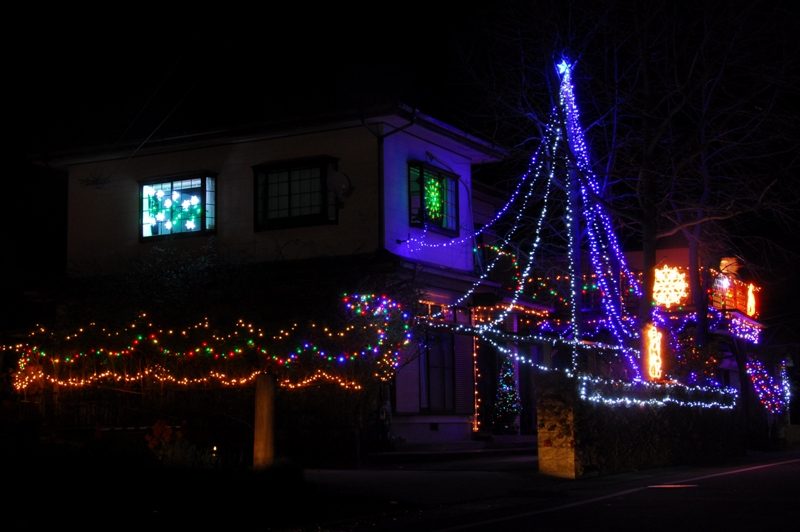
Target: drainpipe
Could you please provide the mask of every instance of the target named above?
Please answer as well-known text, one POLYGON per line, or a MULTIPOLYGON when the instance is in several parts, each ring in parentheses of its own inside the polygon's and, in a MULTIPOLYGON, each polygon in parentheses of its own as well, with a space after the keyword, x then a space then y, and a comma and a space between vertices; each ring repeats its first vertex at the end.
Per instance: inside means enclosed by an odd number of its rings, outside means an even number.
POLYGON ((384 135, 377 135, 378 172, 378 250, 385 250, 385 221, 384 174, 385 170, 384 165, 384 135))

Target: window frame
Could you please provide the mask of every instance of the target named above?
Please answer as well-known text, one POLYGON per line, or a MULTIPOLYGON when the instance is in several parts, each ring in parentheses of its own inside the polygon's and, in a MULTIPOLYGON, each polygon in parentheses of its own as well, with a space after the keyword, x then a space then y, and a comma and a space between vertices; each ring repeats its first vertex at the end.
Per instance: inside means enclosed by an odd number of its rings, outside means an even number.
POLYGON ((459 205, 459 175, 435 166, 423 161, 408 161, 408 188, 409 210, 409 225, 452 237, 458 237, 460 228, 459 205), (438 178, 451 185, 451 189, 444 188, 445 197, 451 190, 453 194, 453 202, 444 201, 445 206, 441 221, 432 219, 428 215, 424 182, 427 175, 438 178), (412 174, 414 168, 418 169, 419 177, 416 181, 412 174), (452 220, 452 228, 445 225, 448 219, 452 220), (418 198, 418 205, 415 205, 414 197, 418 198), (447 205, 451 206, 452 212, 448 212, 447 205), (413 185, 417 181, 416 187, 413 185))
POLYGON ((253 212, 254 228, 255 232, 300 227, 332 225, 338 225, 338 200, 329 194, 327 181, 329 176, 338 170, 338 158, 325 155, 266 162, 252 167, 254 173, 253 184, 253 193, 254 208, 253 212), (318 213, 302 214, 292 214, 292 209, 307 207, 292 205, 292 199, 299 197, 304 191, 293 192, 291 173, 313 168, 319 168, 319 187, 317 191, 320 209, 318 213), (284 208, 276 209, 289 211, 288 215, 269 218, 269 190, 268 175, 280 171, 285 171, 289 173, 288 181, 289 193, 281 196, 288 198, 288 203, 284 208))
POLYGON ((137 181, 139 190, 138 207, 139 218, 138 237, 141 243, 157 241, 173 238, 189 238, 216 234, 216 221, 218 217, 216 213, 217 199, 217 181, 218 173, 204 170, 176 174, 170 174, 146 178, 137 181), (173 191, 175 183, 193 180, 197 178, 200 182, 200 202, 201 207, 200 228, 195 231, 172 232, 164 234, 152 234, 145 237, 145 211, 144 207, 145 193, 145 186, 170 184, 173 191), (214 214, 209 216, 208 205, 213 205, 214 214), (213 186, 213 190, 209 190, 209 179, 213 186), (214 203, 209 203, 210 197, 214 203))

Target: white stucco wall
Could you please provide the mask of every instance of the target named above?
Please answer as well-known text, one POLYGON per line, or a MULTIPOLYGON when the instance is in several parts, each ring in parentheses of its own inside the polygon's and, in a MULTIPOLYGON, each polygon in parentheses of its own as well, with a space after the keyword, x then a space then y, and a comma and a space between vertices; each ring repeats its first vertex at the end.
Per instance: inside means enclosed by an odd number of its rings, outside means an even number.
MULTIPOLYGON (((217 173, 216 240, 222 250, 237 259, 259 261, 300 259, 323 256, 337 256, 373 252, 379 246, 378 159, 377 140, 362 126, 347 129, 239 143, 76 165, 69 167, 68 264, 70 268, 88 273, 101 273, 120 269, 128 259, 137 256, 159 241, 139 242, 139 180, 156 177, 205 170, 217 173), (338 169, 349 176, 355 189, 339 211, 339 224, 264 231, 254 231, 254 191, 252 166, 268 162, 325 155, 339 159, 338 169), (85 186, 82 181, 93 175, 108 176, 107 182, 100 188, 85 186), (86 264, 98 271, 87 271, 86 264)), ((171 246, 199 246, 208 241, 208 236, 169 240, 171 246)))

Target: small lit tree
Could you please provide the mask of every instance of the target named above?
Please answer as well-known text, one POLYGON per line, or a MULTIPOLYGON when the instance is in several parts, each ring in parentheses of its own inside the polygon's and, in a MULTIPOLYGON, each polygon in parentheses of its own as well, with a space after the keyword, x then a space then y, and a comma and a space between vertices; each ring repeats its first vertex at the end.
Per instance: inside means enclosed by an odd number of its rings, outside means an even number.
POLYGON ((517 418, 521 411, 520 398, 515 377, 514 365, 512 361, 509 357, 505 357, 503 361, 500 373, 494 408, 494 426, 495 432, 502 433, 511 433, 516 434, 519 428, 517 422, 517 418))

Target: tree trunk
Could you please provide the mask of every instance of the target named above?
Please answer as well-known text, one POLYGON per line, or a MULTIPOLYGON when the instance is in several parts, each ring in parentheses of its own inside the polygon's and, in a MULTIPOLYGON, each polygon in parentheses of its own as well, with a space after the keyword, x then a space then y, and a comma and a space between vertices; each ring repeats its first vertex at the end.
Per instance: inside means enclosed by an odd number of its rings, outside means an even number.
POLYGON ((701 348, 707 343, 708 329, 708 305, 707 300, 706 287, 701 276, 699 253, 699 241, 696 239, 690 239, 689 244, 689 273, 691 297, 695 308, 697 319, 696 323, 695 348, 701 348))
MULTIPOLYGON (((648 208, 643 218, 642 229, 642 296, 639 309, 640 345, 642 356, 641 360, 643 373, 647 373, 647 363, 643 354, 647 352, 646 337, 643 330, 652 319, 654 277, 654 270, 657 264, 657 237, 655 213, 655 208, 648 208)), ((644 178, 642 189, 644 195, 652 194, 650 179, 644 178)), ((652 202, 644 201, 651 207, 652 202)))
POLYGON ((272 374, 262 374, 257 376, 256 381, 254 437, 254 450, 253 465, 254 469, 262 469, 273 465, 275 452, 274 444, 275 410, 275 396, 277 385, 276 375, 272 374))

